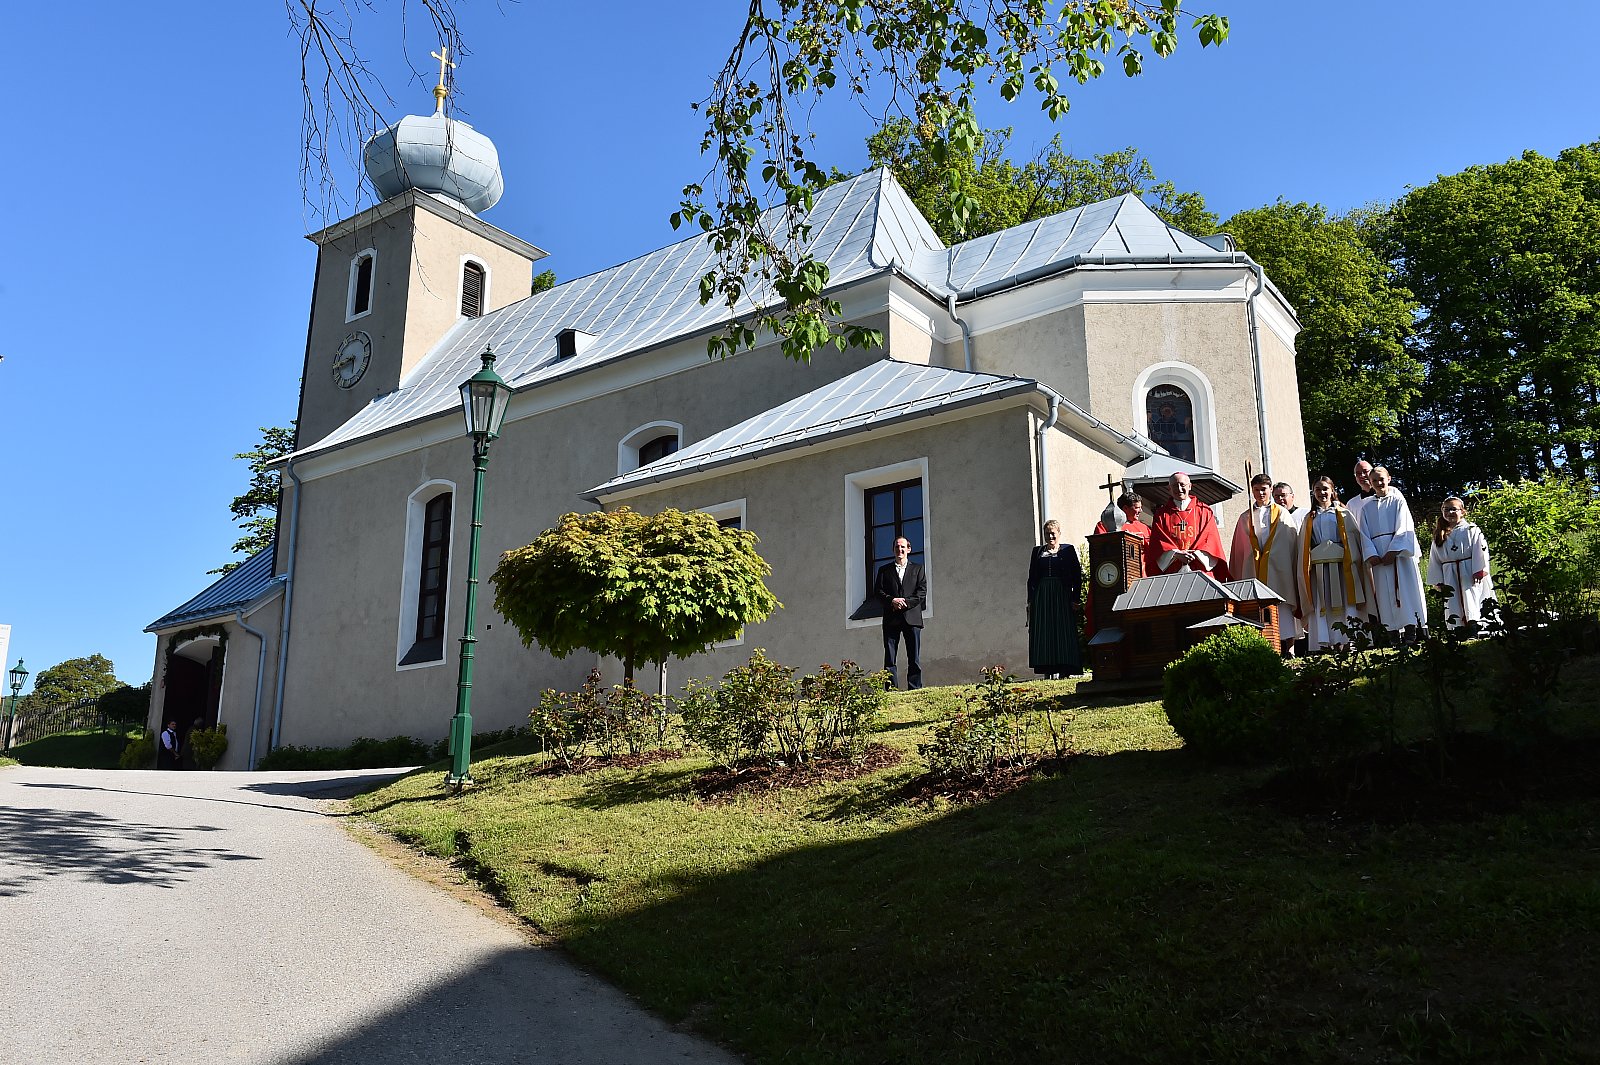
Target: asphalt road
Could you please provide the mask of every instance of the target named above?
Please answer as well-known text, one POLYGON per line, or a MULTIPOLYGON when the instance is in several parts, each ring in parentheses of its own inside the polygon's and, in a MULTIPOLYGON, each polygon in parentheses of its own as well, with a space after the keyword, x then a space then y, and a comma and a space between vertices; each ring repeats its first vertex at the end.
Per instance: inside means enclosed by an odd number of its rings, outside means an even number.
POLYGON ((473 905, 396 868, 344 831, 327 794, 348 793, 371 773, 175 773, 22 768, 0 769, 0 1063, 22 1065, 157 1063, 161 1065, 333 1065, 337 1063, 631 1063, 736 1062, 728 1053, 665 1025, 617 992, 473 905))

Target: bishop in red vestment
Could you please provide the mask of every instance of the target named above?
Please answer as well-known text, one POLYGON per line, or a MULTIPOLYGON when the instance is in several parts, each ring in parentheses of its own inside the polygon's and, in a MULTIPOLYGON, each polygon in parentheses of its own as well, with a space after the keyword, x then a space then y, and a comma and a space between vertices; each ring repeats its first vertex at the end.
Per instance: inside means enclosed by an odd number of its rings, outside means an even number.
POLYGON ((1214 514, 1209 506, 1193 496, 1189 477, 1180 471, 1169 479, 1170 499, 1156 511, 1145 549, 1146 576, 1178 572, 1185 569, 1205 571, 1221 581, 1229 580, 1225 551, 1214 514))

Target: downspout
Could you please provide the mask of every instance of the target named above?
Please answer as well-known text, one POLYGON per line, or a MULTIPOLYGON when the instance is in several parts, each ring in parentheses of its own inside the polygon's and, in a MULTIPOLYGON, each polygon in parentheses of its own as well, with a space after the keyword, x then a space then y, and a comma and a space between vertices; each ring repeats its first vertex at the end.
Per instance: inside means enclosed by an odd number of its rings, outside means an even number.
POLYGON ((239 627, 258 640, 258 656, 257 673, 253 707, 249 759, 246 768, 253 770, 256 764, 257 740, 261 710, 266 654, 265 634, 247 624, 244 619, 245 615, 242 609, 236 612, 235 621, 239 627))
POLYGON ((294 458, 290 457, 284 469, 294 485, 294 499, 291 509, 290 526, 284 582, 284 598, 278 648, 278 663, 274 701, 273 725, 269 737, 268 752, 278 745, 281 732, 281 724, 284 699, 284 685, 289 654, 289 641, 298 525, 302 488, 302 482, 294 468, 294 458))
POLYGON ((1253 364, 1259 432, 1261 447, 1261 472, 1272 474, 1272 467, 1268 434, 1264 386, 1264 371, 1259 339, 1259 320, 1255 303, 1264 289, 1264 270, 1262 266, 1246 255, 1245 260, 1255 274, 1255 289, 1247 298, 1247 316, 1253 364))
POLYGON ((959 326, 961 330, 964 352, 964 367, 967 372, 975 372, 970 327, 968 323, 957 314, 956 307, 956 294, 952 290, 947 297, 947 309, 950 316, 959 326))
POLYGON ((1050 413, 1048 419, 1041 424, 1037 431, 1036 448, 1038 471, 1039 511, 1041 524, 1050 519, 1049 500, 1050 499, 1048 453, 1046 442, 1047 434, 1056 424, 1063 399, 1056 391, 1041 383, 1036 386, 1050 398, 1050 413))

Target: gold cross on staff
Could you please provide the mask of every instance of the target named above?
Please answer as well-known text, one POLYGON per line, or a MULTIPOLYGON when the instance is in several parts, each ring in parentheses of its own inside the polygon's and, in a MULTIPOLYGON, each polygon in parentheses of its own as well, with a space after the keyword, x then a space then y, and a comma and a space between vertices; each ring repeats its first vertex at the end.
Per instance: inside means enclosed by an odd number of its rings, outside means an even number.
POLYGON ((449 91, 446 84, 447 74, 447 68, 453 69, 457 66, 455 62, 448 60, 448 45, 441 45, 440 52, 430 52, 430 57, 440 60, 440 72, 438 84, 433 91, 440 108, 442 108, 449 91))
POLYGON ((1108 481, 1104 484, 1097 487, 1107 489, 1109 499, 1112 504, 1115 504, 1117 490, 1122 487, 1122 481, 1113 474, 1108 474, 1108 481))

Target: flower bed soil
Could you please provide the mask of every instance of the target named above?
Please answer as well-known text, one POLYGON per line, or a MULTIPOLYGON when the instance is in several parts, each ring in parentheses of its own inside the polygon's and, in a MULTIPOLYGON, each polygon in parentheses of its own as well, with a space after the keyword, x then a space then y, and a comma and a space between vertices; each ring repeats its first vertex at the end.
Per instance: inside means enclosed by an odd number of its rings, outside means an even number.
POLYGON ((775 763, 764 761, 740 765, 733 772, 718 766, 695 775, 693 787, 698 798, 709 801, 728 801, 741 794, 805 787, 823 783, 849 780, 899 764, 904 759, 901 751, 880 743, 867 745, 859 760, 840 753, 825 754, 799 764, 775 763))
POLYGON ((588 773, 606 769, 635 769, 648 765, 683 758, 685 754, 684 750, 671 748, 659 748, 635 754, 604 756, 584 756, 574 759, 569 767, 555 758, 526 772, 529 777, 556 777, 588 773))

